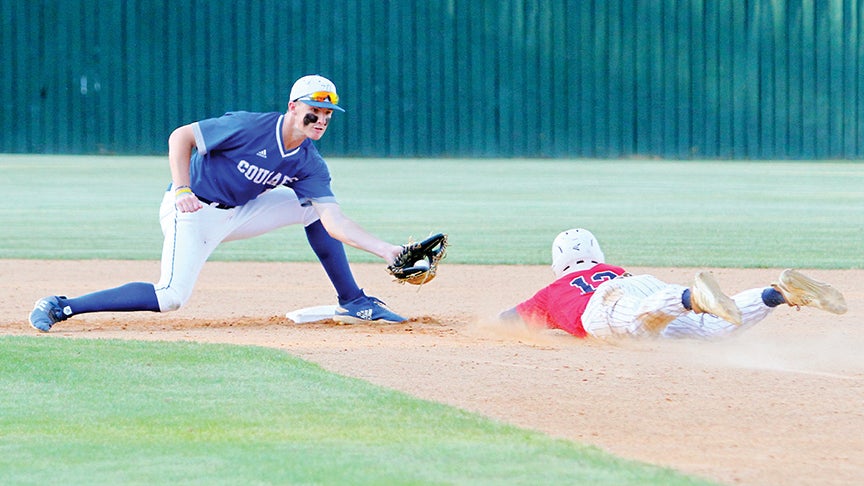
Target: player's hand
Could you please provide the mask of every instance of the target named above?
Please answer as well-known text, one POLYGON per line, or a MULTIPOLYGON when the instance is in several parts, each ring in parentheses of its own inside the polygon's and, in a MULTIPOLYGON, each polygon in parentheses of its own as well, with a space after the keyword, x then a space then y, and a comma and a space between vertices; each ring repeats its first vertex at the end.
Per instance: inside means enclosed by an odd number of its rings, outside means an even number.
POLYGON ((175 200, 175 206, 181 213, 189 213, 196 212, 204 206, 197 197, 192 192, 187 192, 185 193, 176 195, 175 200))
POLYGON ((403 247, 399 245, 390 245, 390 247, 384 251, 384 255, 382 257, 387 263, 388 265, 392 265, 396 261, 403 250, 403 247))

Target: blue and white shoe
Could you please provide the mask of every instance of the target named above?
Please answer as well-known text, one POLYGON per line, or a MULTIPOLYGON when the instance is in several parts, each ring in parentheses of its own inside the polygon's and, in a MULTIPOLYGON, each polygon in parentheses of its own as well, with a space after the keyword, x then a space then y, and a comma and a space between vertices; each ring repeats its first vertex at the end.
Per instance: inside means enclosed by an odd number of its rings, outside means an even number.
POLYGON ((35 305, 29 316, 29 321, 32 327, 42 332, 48 332, 54 324, 67 319, 72 312, 68 307, 64 307, 61 301, 66 296, 50 296, 38 300, 35 305))
POLYGON ((337 308, 333 319, 338 322, 352 324, 366 323, 374 321, 389 323, 398 323, 405 322, 407 319, 390 311, 382 301, 374 297, 368 296, 363 293, 357 298, 348 302, 341 303, 337 308))

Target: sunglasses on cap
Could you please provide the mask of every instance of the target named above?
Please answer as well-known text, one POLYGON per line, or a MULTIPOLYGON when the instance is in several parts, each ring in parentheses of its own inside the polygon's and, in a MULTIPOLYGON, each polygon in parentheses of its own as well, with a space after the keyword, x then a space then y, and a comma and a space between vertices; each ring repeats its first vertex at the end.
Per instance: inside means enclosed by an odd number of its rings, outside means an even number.
POLYGON ((323 91, 320 91, 302 96, 293 101, 297 101, 308 100, 318 102, 327 102, 331 103, 335 105, 339 103, 339 96, 335 92, 323 91))

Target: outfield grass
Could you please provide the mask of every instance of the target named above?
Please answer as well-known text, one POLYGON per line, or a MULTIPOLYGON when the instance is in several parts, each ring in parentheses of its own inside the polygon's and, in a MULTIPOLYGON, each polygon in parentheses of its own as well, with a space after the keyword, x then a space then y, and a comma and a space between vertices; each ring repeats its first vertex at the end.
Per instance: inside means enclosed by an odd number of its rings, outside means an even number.
POLYGON ((0 354, 0 476, 5 484, 471 484, 537 485, 542 484, 652 484, 663 485, 708 484, 670 470, 617 459, 595 448, 550 438, 449 407, 419 400, 351 378, 334 375, 281 351, 254 347, 187 343, 160 343, 52 338, 1 337, 0 354))
MULTIPOLYGON (((441 231, 450 233, 449 263, 516 264, 548 264, 550 242, 559 231, 573 227, 588 227, 598 236, 610 261, 627 266, 670 266, 864 268, 864 164, 849 162, 715 162, 556 160, 432 160, 330 159, 334 190, 348 214, 372 232, 395 243, 441 231)), ((0 246, 0 258, 84 258, 159 259, 161 235, 157 219, 159 200, 170 179, 165 157, 0 156, 0 188, 5 196, 0 207, 0 225, 5 233, 0 246)), ((214 260, 311 261, 315 259, 300 228, 291 227, 249 241, 226 243, 213 256, 214 260)), ((380 261, 375 257, 351 248, 348 253, 352 261, 380 261)))

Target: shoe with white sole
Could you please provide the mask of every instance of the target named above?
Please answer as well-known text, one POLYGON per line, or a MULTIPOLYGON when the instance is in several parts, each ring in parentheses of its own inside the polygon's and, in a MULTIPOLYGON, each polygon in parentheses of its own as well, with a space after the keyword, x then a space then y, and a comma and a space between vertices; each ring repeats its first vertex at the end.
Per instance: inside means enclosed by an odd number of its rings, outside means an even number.
POLYGON ((363 293, 354 300, 340 304, 336 309, 333 319, 338 322, 353 324, 374 322, 393 323, 398 323, 405 322, 407 319, 389 310, 382 301, 374 297, 368 296, 363 293))

